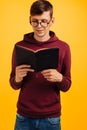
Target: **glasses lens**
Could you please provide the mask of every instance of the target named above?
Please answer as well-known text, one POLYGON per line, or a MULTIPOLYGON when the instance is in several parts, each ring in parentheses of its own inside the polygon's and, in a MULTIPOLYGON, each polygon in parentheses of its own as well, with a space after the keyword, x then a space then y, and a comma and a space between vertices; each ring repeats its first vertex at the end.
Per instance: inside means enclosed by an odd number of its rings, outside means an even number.
POLYGON ((31 25, 35 27, 38 26, 38 21, 31 21, 31 25))
POLYGON ((44 19, 41 20, 41 24, 43 27, 47 27, 48 23, 48 20, 44 19))

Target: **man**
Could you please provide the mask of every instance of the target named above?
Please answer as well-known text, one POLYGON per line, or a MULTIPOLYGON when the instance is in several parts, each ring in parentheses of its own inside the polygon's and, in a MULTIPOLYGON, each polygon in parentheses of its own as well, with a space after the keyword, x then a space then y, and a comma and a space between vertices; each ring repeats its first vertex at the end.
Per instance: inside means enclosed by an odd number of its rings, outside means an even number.
POLYGON ((56 69, 47 69, 37 73, 32 69, 30 65, 23 64, 23 65, 16 66, 16 62, 15 58, 16 52, 14 47, 12 58, 12 71, 10 77, 10 83, 13 89, 20 89, 20 92, 17 105, 17 113, 16 117, 15 130, 60 130, 61 128, 60 118, 61 114, 60 92, 61 91, 66 92, 70 87, 71 85, 71 76, 70 71, 71 61, 70 50, 68 44, 58 39, 53 31, 50 31, 50 27, 51 27, 54 21, 53 14, 53 8, 52 4, 48 1, 44 0, 36 0, 32 5, 30 11, 30 23, 33 29, 33 32, 24 35, 24 39, 16 44, 22 46, 22 47, 26 47, 35 51, 39 49, 49 48, 53 48, 58 47, 59 49, 59 59, 58 68, 56 69))

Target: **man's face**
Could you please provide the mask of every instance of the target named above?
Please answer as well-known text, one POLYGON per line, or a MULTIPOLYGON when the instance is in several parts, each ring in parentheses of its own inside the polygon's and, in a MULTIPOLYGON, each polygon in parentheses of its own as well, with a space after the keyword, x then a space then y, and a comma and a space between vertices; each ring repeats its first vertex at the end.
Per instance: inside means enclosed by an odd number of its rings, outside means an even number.
POLYGON ((43 14, 39 15, 31 16, 30 18, 30 22, 32 26, 34 31, 34 35, 36 35, 38 37, 43 37, 48 34, 49 34, 49 30, 53 22, 53 18, 50 17, 50 11, 45 11, 43 14))

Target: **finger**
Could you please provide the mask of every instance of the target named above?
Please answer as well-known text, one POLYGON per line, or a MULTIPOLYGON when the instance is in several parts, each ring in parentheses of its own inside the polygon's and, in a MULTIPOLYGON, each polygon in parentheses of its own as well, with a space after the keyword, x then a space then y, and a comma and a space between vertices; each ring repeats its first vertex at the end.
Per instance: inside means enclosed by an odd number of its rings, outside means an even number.
POLYGON ((16 67, 19 69, 24 68, 30 68, 32 66, 30 65, 21 65, 16 67))
POLYGON ((52 76, 46 75, 43 77, 47 79, 52 79, 52 76))
POLYGON ((28 72, 30 70, 28 69, 18 69, 18 72, 28 72))
POLYGON ((47 79, 47 81, 54 82, 54 80, 52 79, 47 79))
POLYGON ((27 75, 28 72, 20 72, 19 75, 20 77, 24 75, 27 75))
POLYGON ((20 77, 24 78, 23 77, 27 76, 27 73, 22 73, 21 72, 20 77))
POLYGON ((53 75, 50 73, 43 73, 45 74, 41 74, 46 78, 47 78, 53 75))
POLYGON ((41 73, 43 74, 51 72, 51 69, 46 69, 48 70, 43 70, 41 73))
POLYGON ((46 72, 42 72, 42 75, 45 76, 52 76, 52 72, 51 71, 47 72, 49 71, 46 72))
POLYGON ((34 72, 36 70, 32 69, 29 69, 29 72, 34 72))
POLYGON ((46 77, 44 78, 48 81, 53 82, 53 79, 48 77, 46 77))

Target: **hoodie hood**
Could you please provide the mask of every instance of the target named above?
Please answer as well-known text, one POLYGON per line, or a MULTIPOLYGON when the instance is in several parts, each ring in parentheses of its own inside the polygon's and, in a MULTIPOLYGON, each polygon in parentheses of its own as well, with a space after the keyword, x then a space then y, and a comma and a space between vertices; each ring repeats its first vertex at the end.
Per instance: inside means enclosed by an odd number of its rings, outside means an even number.
POLYGON ((45 43, 49 43, 53 42, 51 43, 58 41, 58 39, 53 31, 50 31, 50 39, 46 41, 41 42, 36 40, 34 37, 34 32, 29 33, 24 35, 24 37, 23 41, 35 44, 41 44, 45 43))

